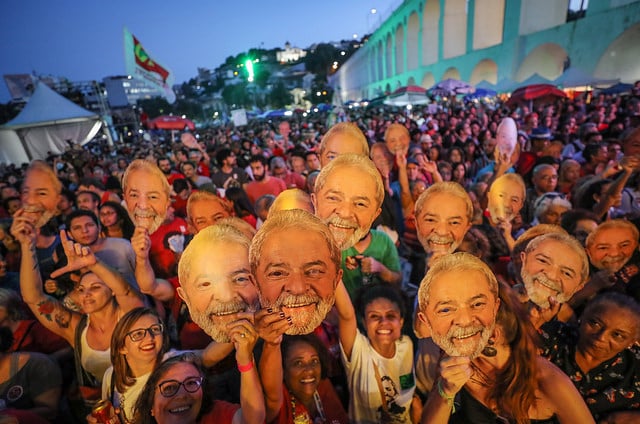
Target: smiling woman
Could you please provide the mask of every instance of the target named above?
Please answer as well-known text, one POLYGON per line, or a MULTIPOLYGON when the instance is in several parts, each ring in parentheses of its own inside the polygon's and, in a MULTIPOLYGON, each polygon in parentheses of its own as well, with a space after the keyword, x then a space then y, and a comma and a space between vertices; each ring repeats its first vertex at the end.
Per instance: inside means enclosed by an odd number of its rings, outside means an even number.
MULTIPOLYGON (((192 353, 185 353, 166 360, 151 373, 137 401, 135 408, 134 422, 140 424, 209 424, 229 424, 239 422, 246 424, 263 424, 265 417, 261 385, 254 364, 239 366, 242 376, 240 402, 240 406, 219 400, 212 400, 205 376, 205 372, 199 359, 192 353)), ((234 335, 234 342, 236 349, 236 358, 240 362, 240 356, 252 352, 256 338, 242 337, 237 331, 234 335)))
POLYGON ((342 359, 350 388, 349 415, 351 422, 381 422, 412 423, 411 408, 415 386, 415 380, 413 362, 413 344, 409 337, 403 336, 401 331, 406 311, 403 296, 396 287, 386 284, 379 284, 362 287, 355 310, 344 285, 341 281, 336 290, 336 306, 339 317, 339 330, 342 359), (362 333, 358 328, 357 322, 362 323, 362 333))
POLYGON ((152 370, 164 359, 172 355, 165 355, 169 347, 169 338, 156 311, 145 307, 140 307, 132 310, 123 316, 116 326, 111 339, 111 347, 110 351, 112 366, 105 372, 102 387, 102 398, 110 400, 115 408, 120 408, 120 418, 123 423, 127 423, 133 416, 133 407, 152 370))
POLYGON ((319 339, 314 335, 299 335, 297 336, 285 336, 281 345, 265 346, 267 354, 263 354, 260 366, 264 371, 261 375, 265 390, 267 417, 266 422, 273 423, 317 422, 318 421, 345 424, 350 421, 331 383, 326 375, 328 364, 328 354, 319 339))

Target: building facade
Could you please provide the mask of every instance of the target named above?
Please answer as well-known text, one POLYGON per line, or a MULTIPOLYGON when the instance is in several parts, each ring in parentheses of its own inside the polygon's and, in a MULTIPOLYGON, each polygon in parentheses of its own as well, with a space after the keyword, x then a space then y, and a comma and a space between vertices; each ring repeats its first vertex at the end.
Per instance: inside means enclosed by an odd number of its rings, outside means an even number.
POLYGON ((330 83, 338 92, 343 101, 369 99, 388 93, 404 85, 417 85, 427 88, 446 78, 453 78, 476 84, 484 80, 496 85, 503 79, 522 82, 536 73, 549 80, 557 79, 568 67, 576 67, 597 78, 618 78, 625 83, 640 79, 640 0, 405 0, 368 39, 366 43, 332 76, 330 83))

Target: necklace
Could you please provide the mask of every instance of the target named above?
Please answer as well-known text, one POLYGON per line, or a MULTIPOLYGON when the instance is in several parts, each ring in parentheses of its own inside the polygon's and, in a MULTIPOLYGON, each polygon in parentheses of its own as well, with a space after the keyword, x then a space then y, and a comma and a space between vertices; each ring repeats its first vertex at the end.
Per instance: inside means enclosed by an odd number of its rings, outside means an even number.
POLYGON ((125 407, 126 409, 125 402, 125 398, 124 394, 120 394, 119 397, 119 401, 120 405, 119 407, 120 411, 118 415, 119 415, 120 421, 123 424, 132 424, 132 422, 127 419, 126 414, 125 407))
POLYGON ((293 423, 296 424, 312 424, 312 422, 307 411, 301 411, 301 413, 300 414, 296 414, 296 400, 295 398, 292 394, 291 397, 292 413, 293 419, 293 423))
POLYGON ((318 416, 315 420, 312 420, 307 410, 303 411, 298 415, 296 415, 296 401, 295 397, 291 394, 291 399, 293 422, 295 424, 321 424, 326 422, 326 419, 321 399, 316 389, 313 395, 314 400, 318 416))
POLYGON ((494 379, 490 378, 488 374, 481 370, 478 366, 471 362, 471 367, 473 371, 470 381, 485 387, 491 387, 494 383, 494 379))

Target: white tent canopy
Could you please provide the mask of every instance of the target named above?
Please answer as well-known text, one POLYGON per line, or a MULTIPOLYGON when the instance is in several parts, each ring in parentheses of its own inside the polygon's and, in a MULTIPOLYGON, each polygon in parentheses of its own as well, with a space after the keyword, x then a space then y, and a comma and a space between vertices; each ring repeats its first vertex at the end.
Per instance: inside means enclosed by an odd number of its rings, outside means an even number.
POLYGON ((48 153, 61 154, 67 149, 70 143, 82 145, 91 140, 98 132, 102 124, 100 116, 79 106, 60 95, 43 83, 39 82, 27 104, 19 114, 12 120, 0 127, 0 149, 7 154, 0 155, 0 161, 18 163, 24 162, 25 155, 29 160, 36 159, 45 159, 48 153), (16 135, 22 147, 16 146, 16 135))
POLYGON ((603 79, 594 77, 577 67, 572 67, 567 69, 564 73, 555 80, 554 79, 554 84, 563 86, 564 88, 568 88, 588 86, 610 86, 619 82, 619 79, 603 79))

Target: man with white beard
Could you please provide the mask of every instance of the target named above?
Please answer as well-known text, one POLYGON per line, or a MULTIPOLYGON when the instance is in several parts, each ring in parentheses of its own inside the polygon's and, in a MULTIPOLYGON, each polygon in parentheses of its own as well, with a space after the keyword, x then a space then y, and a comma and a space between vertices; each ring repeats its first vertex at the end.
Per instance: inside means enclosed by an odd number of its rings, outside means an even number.
POLYGON ((258 306, 258 293, 251 276, 249 262, 249 252, 250 240, 236 228, 223 224, 214 224, 198 232, 184 251, 179 263, 178 272, 180 285, 177 289, 178 294, 186 303, 193 321, 217 342, 226 343, 231 342, 226 328, 228 324, 239 319, 251 318, 258 306))
POLYGON ((640 302, 640 255, 638 251, 639 230, 632 222, 620 219, 612 219, 599 224, 595 230, 586 237, 586 249, 592 268, 591 278, 579 292, 570 300, 571 306, 579 311, 587 301, 603 290, 619 291, 627 294, 640 302))
POLYGON ((423 395, 431 391, 438 371, 437 366, 442 356, 441 350, 451 357, 464 357, 472 359, 478 356, 486 346, 493 333, 499 304, 497 279, 489 268, 477 258, 470 254, 460 252, 440 256, 434 260, 431 267, 422 281, 417 295, 418 305, 416 312, 421 330, 415 366, 416 380, 416 392, 423 395))
POLYGON ((342 275, 340 264, 340 251, 335 244, 331 233, 321 220, 306 211, 296 209, 279 211, 270 215, 253 239, 249 252, 249 259, 251 270, 257 284, 261 308, 269 313, 285 319, 290 323, 284 334, 308 334, 321 324, 334 303, 335 289, 342 275))
POLYGON ((462 186, 454 182, 439 182, 432 185, 420 195, 415 204, 415 214, 417 235, 428 256, 428 260, 434 259, 444 254, 453 253, 462 242, 466 233, 470 228, 473 215, 473 205, 469 196, 462 186))
POLYGON ((13 214, 13 223, 20 219, 25 219, 37 230, 36 250, 40 272, 43 281, 47 280, 50 274, 56 267, 54 260, 54 251, 60 243, 60 238, 45 226, 58 212, 58 204, 61 197, 62 185, 52 169, 45 161, 33 160, 27 169, 21 189, 21 198, 22 206, 13 214))
POLYGON ((385 232, 371 229, 371 225, 381 212, 384 195, 384 188, 381 176, 373 162, 364 156, 351 154, 345 154, 339 156, 322 169, 318 176, 312 198, 317 216, 327 224, 342 254, 341 264, 345 286, 353 299, 358 288, 365 284, 380 282, 391 284, 399 284, 402 277, 400 263, 396 247, 393 241, 385 232))
POLYGON ((136 226, 136 230, 145 229, 148 234, 154 233, 163 222, 170 203, 170 187, 165 176, 155 163, 146 160, 136 159, 128 166, 124 174, 122 183, 125 203, 130 216, 136 226))
POLYGON ((384 189, 381 177, 372 161, 364 156, 352 154, 345 154, 339 156, 323 167, 317 178, 314 192, 311 196, 317 216, 327 224, 339 249, 344 250, 354 245, 360 240, 367 235, 375 218, 380 214, 382 202, 384 197, 384 189))
POLYGON ((508 173, 496 178, 488 189, 487 196, 487 208, 488 216, 483 216, 483 223, 477 227, 485 234, 490 244, 490 250, 488 254, 488 264, 496 274, 508 279, 507 265, 515 243, 512 233, 512 223, 519 214, 524 204, 526 188, 521 176, 514 173, 508 173))
POLYGON ((521 253, 522 261, 521 277, 529 299, 535 304, 542 308, 549 308, 549 297, 554 298, 556 302, 561 303, 568 301, 575 292, 581 288, 588 278, 588 260, 585 252, 577 240, 570 236, 558 232, 543 234, 530 241, 525 250, 521 253))
POLYGON ((434 262, 421 283, 418 293, 419 308, 418 317, 425 324, 429 334, 437 345, 449 356, 464 356, 473 359, 480 355, 493 334, 499 303, 497 278, 481 260, 470 254, 460 252, 440 257, 434 262))
POLYGON ((157 279, 149 257, 151 246, 151 235, 164 223, 170 203, 170 186, 165 176, 155 163, 147 160, 137 159, 130 163, 124 173, 122 182, 125 205, 130 216, 135 225, 135 230, 130 242, 136 255, 135 277, 141 290, 144 294, 149 294, 161 301, 166 301, 173 298, 173 292, 169 290, 164 290, 157 279))
POLYGON ((589 276, 589 262, 584 249, 576 239, 563 233, 555 232, 541 235, 532 239, 521 254, 522 262, 521 276, 524 287, 525 295, 521 300, 528 300, 537 307, 529 314, 534 324, 537 328, 553 315, 555 315, 572 296, 583 287, 589 276))

